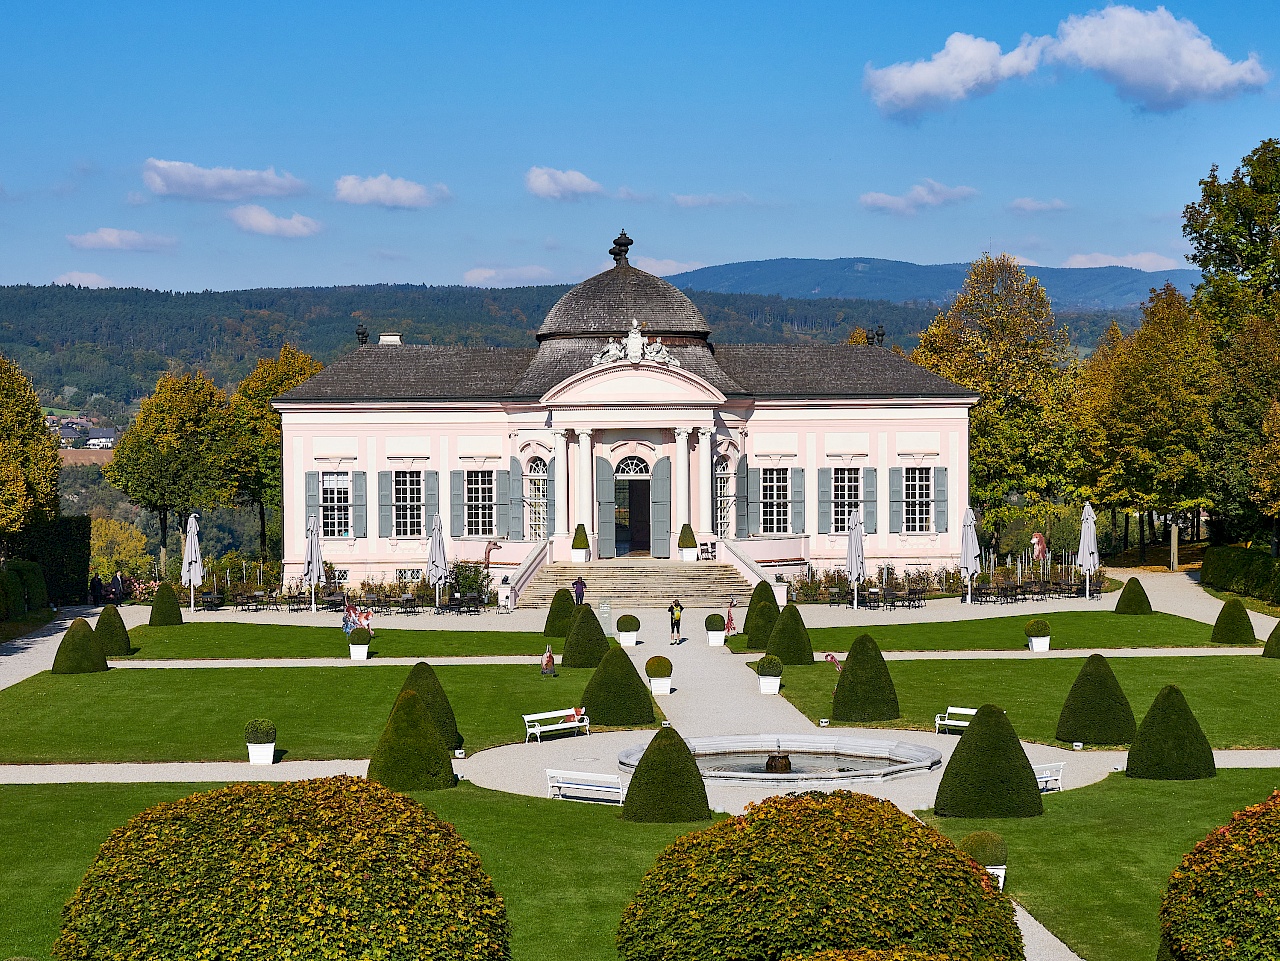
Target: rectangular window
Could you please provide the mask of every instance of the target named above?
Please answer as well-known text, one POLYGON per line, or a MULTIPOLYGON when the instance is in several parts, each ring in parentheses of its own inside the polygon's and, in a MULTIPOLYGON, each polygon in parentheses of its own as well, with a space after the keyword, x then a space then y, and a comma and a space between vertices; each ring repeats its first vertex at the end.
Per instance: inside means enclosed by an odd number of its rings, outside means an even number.
POLYGON ((860 468, 838 467, 832 470, 832 533, 846 533, 849 529, 854 511, 860 509, 860 468))
POLYGON ((322 497, 321 504, 322 536, 327 537, 351 537, 350 473, 344 472, 322 472, 322 497))
POLYGON ((761 478, 761 532, 765 534, 784 534, 790 531, 789 468, 763 468, 761 478))
POLYGON ((903 530, 907 533, 929 533, 932 527, 932 467, 909 467, 904 469, 903 486, 903 530))
POLYGON ((334 583, 345 585, 349 579, 349 569, 334 569, 334 583))
POLYGON ((547 477, 529 474, 526 479, 527 491, 526 504, 528 515, 528 539, 534 541, 544 540, 548 537, 547 522, 547 477))
POLYGON ((423 574, 422 569, 397 569, 397 582, 418 582, 422 580, 423 574))
POLYGON ((421 471, 394 471, 394 531, 396 537, 423 537, 423 483, 421 471))
POLYGON ((490 470, 466 470, 465 488, 466 536, 493 536, 495 528, 495 495, 494 472, 490 470))
POLYGON ((725 472, 715 474, 716 532, 719 537, 728 537, 734 515, 735 503, 734 474, 725 472))

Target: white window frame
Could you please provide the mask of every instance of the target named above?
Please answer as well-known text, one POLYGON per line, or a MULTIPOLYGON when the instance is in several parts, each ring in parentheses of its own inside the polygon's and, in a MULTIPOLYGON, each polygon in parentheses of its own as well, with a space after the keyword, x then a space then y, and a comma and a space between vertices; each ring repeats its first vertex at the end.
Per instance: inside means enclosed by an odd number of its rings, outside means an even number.
POLYGON ((424 534, 423 512, 424 504, 423 473, 419 470, 395 470, 393 474, 393 512, 394 516, 393 531, 396 538, 422 538, 424 534))
POLYGON ((397 569, 396 580, 402 582, 420 582, 423 577, 423 570, 414 568, 416 569, 397 569))
POLYGON ((860 508, 861 500, 861 467, 833 467, 832 472, 832 533, 848 533, 853 512, 860 508))
POLYGON ((903 532, 910 534, 932 533, 933 527, 933 467, 903 467, 903 532))
POLYGON ((720 455, 715 459, 714 470, 715 515, 716 534, 720 537, 729 537, 734 516, 736 491, 735 486, 735 474, 728 455, 720 455))
POLYGON ((790 534, 790 467, 766 467, 761 469, 761 522, 760 529, 762 534, 790 534))
POLYGON ((496 529, 496 494, 495 471, 486 469, 468 469, 465 473, 464 492, 465 528, 467 537, 493 537, 496 529))
POLYGON ((535 456, 528 463, 525 476, 526 490, 525 502, 527 511, 528 539, 532 541, 544 540, 549 536, 548 523, 548 464, 543 458, 535 456))
POLYGON ((328 538, 348 538, 352 536, 351 521, 351 476, 349 471, 324 471, 321 475, 321 514, 322 536, 328 538))

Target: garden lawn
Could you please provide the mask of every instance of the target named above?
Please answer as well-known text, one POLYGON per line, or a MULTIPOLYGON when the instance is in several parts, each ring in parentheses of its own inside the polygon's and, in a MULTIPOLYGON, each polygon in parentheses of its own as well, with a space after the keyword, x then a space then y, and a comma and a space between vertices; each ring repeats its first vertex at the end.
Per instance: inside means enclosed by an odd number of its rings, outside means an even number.
MULTIPOLYGON (((933 730, 934 716, 952 705, 976 708, 990 702, 1004 709, 1021 739, 1052 744, 1063 703, 1084 661, 1075 658, 1038 660, 924 660, 887 662, 903 715, 899 720, 861 726, 933 730)), ((1214 748, 1275 748, 1280 747, 1280 661, 1259 656, 1113 658, 1108 661, 1127 696, 1139 723, 1161 687, 1172 682, 1180 687, 1214 748)), ((818 663, 813 666, 788 666, 784 671, 781 693, 812 720, 830 716, 837 673, 830 664, 818 663)))
POLYGON ((1009 864, 1005 890, 1086 961, 1149 961, 1156 957, 1158 944, 1158 910, 1169 876, 1187 852, 1213 829, 1226 823, 1233 812, 1263 801, 1280 783, 1280 769, 1238 769, 1220 771, 1215 779, 1195 781, 1138 781, 1116 774, 1090 787, 1044 796, 1045 815, 1037 818, 980 820, 927 817, 928 822, 955 840, 977 829, 1001 832, 1009 845, 1009 864))
MULTIPOLYGON (((129 631, 136 659, 348 657, 347 640, 339 628, 233 623, 200 622, 168 627, 140 626, 129 631)), ((544 638, 540 633, 524 632, 448 630, 425 629, 430 620, 420 615, 424 629, 384 628, 375 624, 375 635, 370 646, 370 656, 399 657, 434 657, 480 655, 542 655, 548 642, 558 654, 563 648, 563 638, 544 638)))
MULTIPOLYGON (((410 669, 406 667, 116 669, 101 673, 74 675, 39 674, 0 692, 0 763, 238 760, 247 758, 242 729, 248 719, 260 717, 272 719, 279 730, 277 748, 288 759, 368 758, 382 731, 395 698, 410 669)), ((435 668, 452 704, 468 752, 525 738, 520 715, 578 706, 591 669, 560 669, 558 677, 543 679, 537 666, 484 665, 435 668)))

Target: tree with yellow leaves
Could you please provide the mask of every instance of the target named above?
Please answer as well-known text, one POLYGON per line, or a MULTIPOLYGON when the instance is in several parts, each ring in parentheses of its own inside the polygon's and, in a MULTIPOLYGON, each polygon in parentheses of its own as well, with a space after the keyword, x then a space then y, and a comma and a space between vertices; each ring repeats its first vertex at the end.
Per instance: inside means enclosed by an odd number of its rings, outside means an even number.
POLYGON ((45 426, 42 408, 31 382, 17 364, 0 354, 0 534, 15 532, 36 521, 51 519, 59 513, 58 481, 60 468, 57 437, 45 426))
POLYGON ((1251 455, 1250 464, 1255 487, 1254 499, 1261 512, 1272 520, 1271 551, 1273 557, 1280 555, 1280 540, 1277 536, 1277 529, 1280 525, 1280 401, 1273 400, 1264 419, 1260 442, 1251 455))

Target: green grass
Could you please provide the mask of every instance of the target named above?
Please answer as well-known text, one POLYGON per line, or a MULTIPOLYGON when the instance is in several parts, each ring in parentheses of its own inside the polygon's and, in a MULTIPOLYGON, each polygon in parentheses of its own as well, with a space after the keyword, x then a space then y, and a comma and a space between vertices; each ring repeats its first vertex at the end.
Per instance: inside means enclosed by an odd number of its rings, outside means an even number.
MULTIPOLYGON (((347 638, 337 626, 331 628, 230 623, 192 623, 171 627, 140 626, 129 631, 136 658, 147 659, 348 657, 347 638)), ((375 624, 375 635, 370 646, 371 656, 398 657, 434 657, 480 655, 542 655, 548 642, 558 654, 563 648, 563 638, 547 639, 538 633, 526 632, 410 629, 381 627, 375 624)))
POLYGON ((974 830, 995 830, 1005 837, 1009 847, 1008 892, 1086 961, 1150 961, 1156 957, 1158 938, 1157 910, 1169 876, 1185 854, 1213 829, 1226 823, 1233 812, 1264 800, 1280 783, 1280 770, 1222 770, 1215 779, 1186 782, 1135 781, 1117 774, 1094 786, 1045 796, 1045 815, 1039 818, 986 820, 928 818, 929 822, 955 840, 974 830))
MULTIPOLYGON (((1058 715, 1083 661, 1076 659, 1041 660, 925 660, 888 662, 902 711, 903 719, 870 726, 933 730, 933 717, 951 705, 973 707, 992 702, 1005 709, 1021 739, 1054 744, 1058 715)), ((1280 748, 1280 698, 1273 696, 1280 682, 1280 661, 1256 656, 1225 656, 1221 657, 1155 657, 1111 658, 1110 664, 1140 721, 1161 687, 1172 682, 1181 688, 1214 748, 1280 748)), ((788 666, 784 672, 782 694, 811 719, 830 716, 837 673, 830 664, 819 663, 811 667, 788 666)))
MULTIPOLYGON (((1280 608, 1266 601, 1246 595, 1238 594, 1221 590, 1205 585, 1201 585, 1204 591, 1214 597, 1225 602, 1233 598, 1239 599, 1247 610, 1273 617, 1280 617, 1280 608)), ((1265 641, 1265 636, 1259 640, 1265 641)))
POLYGON ((47 608, 43 610, 28 613, 17 619, 5 621, 0 621, 0 643, 16 640, 44 626, 54 619, 56 613, 47 608))
MULTIPOLYGON (((104 673, 57 676, 44 672, 0 692, 0 763, 233 760, 245 759, 244 722, 260 716, 276 722, 279 746, 289 760, 369 757, 409 667, 301 668, 115 669, 104 673)), ((436 673, 449 696, 468 752, 525 738, 520 715, 577 706, 591 670, 561 669, 557 678, 542 678, 536 665, 437 666, 436 673)))

